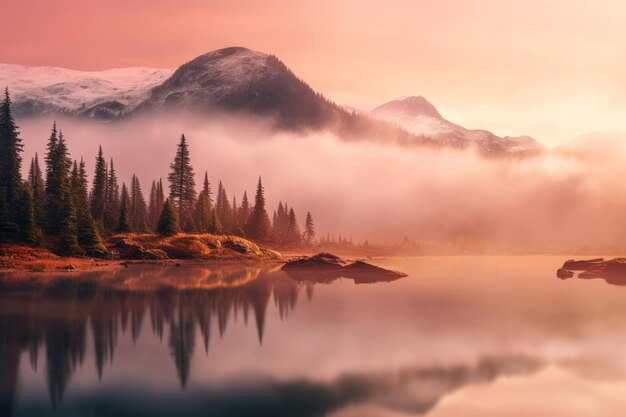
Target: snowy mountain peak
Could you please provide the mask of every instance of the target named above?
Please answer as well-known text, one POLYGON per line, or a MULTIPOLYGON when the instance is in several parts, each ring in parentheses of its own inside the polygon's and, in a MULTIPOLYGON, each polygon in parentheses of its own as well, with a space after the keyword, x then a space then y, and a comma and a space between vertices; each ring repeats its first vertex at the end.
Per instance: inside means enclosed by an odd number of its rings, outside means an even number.
POLYGON ((407 117, 426 116, 434 118, 442 118, 442 117, 434 106, 421 95, 419 96, 414 96, 402 97, 382 105, 376 108, 372 111, 372 114, 385 115, 383 114, 391 113, 399 117, 402 116, 407 117))
POLYGON ((512 137, 499 137, 485 130, 470 130, 444 119, 433 105, 420 95, 400 98, 377 107, 370 113, 373 117, 393 123, 416 135, 425 136, 442 145, 460 148, 476 148, 487 154, 530 154, 543 151, 544 147, 528 136, 512 137))

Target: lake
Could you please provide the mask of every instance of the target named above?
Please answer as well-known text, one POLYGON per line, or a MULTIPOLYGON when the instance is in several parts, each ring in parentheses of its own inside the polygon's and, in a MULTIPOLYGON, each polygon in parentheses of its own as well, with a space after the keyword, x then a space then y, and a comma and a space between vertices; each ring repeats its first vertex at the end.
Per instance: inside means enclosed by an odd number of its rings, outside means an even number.
POLYGON ((13 416, 351 416, 622 416, 626 407, 626 289, 600 280, 558 279, 554 273, 568 256, 508 256, 391 258, 372 261, 378 265, 408 273, 408 277, 389 282, 356 284, 352 279, 288 275, 275 266, 258 267, 229 265, 167 267, 135 266, 116 271, 58 273, 58 281, 42 286, 1 285, 0 297, 0 416, 13 416))

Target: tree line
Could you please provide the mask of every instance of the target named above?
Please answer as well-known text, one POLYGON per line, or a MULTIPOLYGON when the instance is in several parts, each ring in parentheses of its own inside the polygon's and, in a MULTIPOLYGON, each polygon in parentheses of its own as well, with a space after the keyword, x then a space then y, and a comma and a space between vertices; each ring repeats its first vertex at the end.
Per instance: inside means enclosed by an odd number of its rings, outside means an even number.
POLYGON ((294 209, 280 202, 270 221, 266 206, 264 186, 259 176, 253 203, 245 191, 239 204, 234 196, 231 201, 221 180, 214 199, 208 174, 205 170, 202 186, 197 191, 188 142, 184 134, 180 138, 167 178, 169 188, 166 194, 162 179, 153 179, 147 201, 139 179, 133 174, 129 187, 123 182, 120 187, 113 159, 106 161, 101 145, 95 158, 95 168, 90 190, 84 159, 72 160, 63 134, 54 123, 47 144, 43 170, 37 153, 31 160, 27 179, 23 180, 21 174, 23 145, 18 126, 13 118, 9 93, 6 88, 4 99, 0 105, 0 241, 33 244, 52 243, 59 254, 77 256, 104 256, 106 252, 102 237, 120 233, 158 233, 165 236, 174 235, 180 232, 196 233, 233 234, 263 243, 294 246, 303 244, 312 245, 317 241, 312 215, 308 211, 302 233, 294 209))

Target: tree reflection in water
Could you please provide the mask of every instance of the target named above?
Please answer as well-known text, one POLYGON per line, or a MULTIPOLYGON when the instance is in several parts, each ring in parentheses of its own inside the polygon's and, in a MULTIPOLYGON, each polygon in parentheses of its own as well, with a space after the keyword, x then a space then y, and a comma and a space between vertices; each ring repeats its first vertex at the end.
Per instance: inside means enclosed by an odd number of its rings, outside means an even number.
POLYGON ((84 362, 89 325, 93 339, 95 364, 100 379, 106 364, 112 364, 120 330, 125 333, 129 330, 133 341, 138 340, 147 315, 153 333, 163 340, 164 328, 169 328, 169 348, 182 388, 186 385, 190 372, 190 365, 195 345, 195 328, 199 328, 205 351, 209 349, 212 325, 216 324, 220 337, 226 332, 230 315, 242 316, 245 323, 253 316, 259 342, 263 342, 266 312, 271 297, 275 302, 281 319, 286 319, 295 307, 301 287, 305 287, 307 296, 311 300, 313 283, 300 283, 276 269, 221 265, 216 270, 198 266, 178 268, 166 267, 136 266, 124 270, 50 275, 30 274, 26 280, 23 273, 3 274, 0 289, 0 415, 9 416, 14 406, 19 375, 19 362, 23 352, 28 352, 32 369, 37 370, 39 360, 38 353, 43 345, 46 358, 46 377, 51 404, 56 405, 61 401, 73 373, 84 362))

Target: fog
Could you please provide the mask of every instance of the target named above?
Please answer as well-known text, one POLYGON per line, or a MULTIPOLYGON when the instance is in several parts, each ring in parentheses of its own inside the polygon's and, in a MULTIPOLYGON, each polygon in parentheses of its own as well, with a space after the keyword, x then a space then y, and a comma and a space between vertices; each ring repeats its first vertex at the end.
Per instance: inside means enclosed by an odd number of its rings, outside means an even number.
MULTIPOLYGON (((313 214, 318 234, 353 236, 356 241, 367 239, 371 242, 399 241, 405 237, 425 245, 469 241, 496 250, 522 251, 537 250, 608 250, 626 245, 626 187, 625 142, 621 134, 600 134, 579 139, 569 146, 526 159, 486 158, 469 151, 399 146, 365 138, 361 141, 344 141, 330 133, 297 134, 273 131, 261 121, 226 116, 212 121, 169 116, 163 116, 110 123, 56 119, 66 138, 73 158, 84 157, 91 177, 98 145, 102 144, 105 157, 114 159, 120 181, 128 183, 132 174, 137 173, 147 198, 152 178, 162 178, 165 182, 181 133, 188 138, 198 188, 206 169, 214 192, 221 179, 230 199, 235 195, 239 203, 244 190, 253 198, 258 175, 262 175, 270 215, 280 200, 294 207, 301 224, 308 209, 313 214)), ((35 151, 42 157, 53 119, 43 118, 18 120, 25 146, 24 173, 35 151)))

